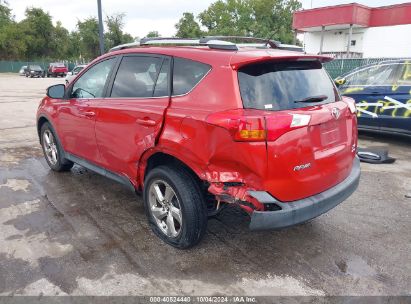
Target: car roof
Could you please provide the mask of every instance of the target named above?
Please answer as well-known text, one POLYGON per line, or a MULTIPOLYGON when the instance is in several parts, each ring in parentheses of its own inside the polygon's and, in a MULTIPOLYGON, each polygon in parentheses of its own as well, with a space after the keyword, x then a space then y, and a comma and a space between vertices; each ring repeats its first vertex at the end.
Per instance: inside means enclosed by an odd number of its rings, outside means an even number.
POLYGON ((213 49, 208 47, 200 46, 139 46, 141 47, 129 48, 115 51, 105 54, 97 59, 96 60, 114 55, 139 53, 154 54, 180 57, 193 60, 198 61, 212 65, 230 65, 234 68, 238 68, 245 64, 246 64, 268 60, 318 60, 322 62, 326 62, 332 60, 332 58, 327 56, 305 54, 300 52, 276 49, 261 49, 253 47, 243 47, 235 51, 231 50, 213 49))

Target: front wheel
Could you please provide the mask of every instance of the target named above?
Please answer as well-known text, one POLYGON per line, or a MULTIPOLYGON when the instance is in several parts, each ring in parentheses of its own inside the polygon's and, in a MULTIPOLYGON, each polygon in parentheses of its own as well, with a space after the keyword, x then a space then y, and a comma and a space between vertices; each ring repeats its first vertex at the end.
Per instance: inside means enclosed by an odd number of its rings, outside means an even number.
POLYGON ((64 152, 58 139, 55 133, 50 124, 46 122, 42 125, 41 130, 41 143, 44 155, 47 162, 50 168, 55 171, 66 171, 70 170, 73 166, 73 162, 70 161, 64 158, 64 152))
POLYGON ((144 200, 145 208, 151 228, 156 235, 171 246, 181 249, 185 249, 194 246, 201 240, 205 233, 207 225, 207 211, 203 196, 197 184, 193 179, 188 172, 181 168, 164 166, 160 166, 151 170, 146 177, 144 185, 144 200))

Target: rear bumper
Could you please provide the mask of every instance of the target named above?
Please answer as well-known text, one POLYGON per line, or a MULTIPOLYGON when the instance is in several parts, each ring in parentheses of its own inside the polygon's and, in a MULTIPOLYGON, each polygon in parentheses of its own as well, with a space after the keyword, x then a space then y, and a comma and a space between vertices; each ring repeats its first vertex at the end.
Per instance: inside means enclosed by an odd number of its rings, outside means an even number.
POLYGON ((330 210, 345 200, 357 189, 360 178, 360 164, 359 159, 355 157, 350 175, 343 181, 332 188, 310 197, 300 200, 288 203, 282 203, 278 201, 265 191, 249 191, 249 194, 264 204, 274 204, 282 208, 281 210, 273 211, 254 211, 251 216, 250 230, 261 230, 278 229, 288 227, 305 222, 318 216, 330 210))

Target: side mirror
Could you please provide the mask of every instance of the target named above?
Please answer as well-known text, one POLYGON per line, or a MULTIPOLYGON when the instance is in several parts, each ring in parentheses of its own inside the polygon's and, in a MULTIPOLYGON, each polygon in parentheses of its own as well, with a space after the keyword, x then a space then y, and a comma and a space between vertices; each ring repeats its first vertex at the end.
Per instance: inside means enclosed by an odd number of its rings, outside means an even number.
POLYGON ((339 77, 334 80, 334 81, 337 87, 338 87, 346 83, 346 79, 345 78, 341 78, 339 77))
POLYGON ((64 98, 65 90, 65 85, 63 84, 58 84, 56 85, 55 85, 48 87, 47 92, 47 96, 54 99, 62 99, 64 98))

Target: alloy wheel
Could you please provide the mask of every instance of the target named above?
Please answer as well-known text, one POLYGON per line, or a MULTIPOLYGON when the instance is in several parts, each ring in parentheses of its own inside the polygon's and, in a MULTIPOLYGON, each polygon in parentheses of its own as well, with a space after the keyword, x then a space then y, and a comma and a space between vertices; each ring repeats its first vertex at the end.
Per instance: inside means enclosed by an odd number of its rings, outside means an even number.
POLYGON ((157 225, 163 233, 169 237, 175 238, 178 237, 182 229, 182 212, 180 203, 176 194, 171 186, 166 182, 162 180, 156 180, 151 183, 149 191, 149 205, 150 211, 157 225))
POLYGON ((45 130, 43 134, 43 146, 47 159, 52 165, 56 165, 58 161, 58 151, 55 139, 52 132, 49 130, 45 130))

